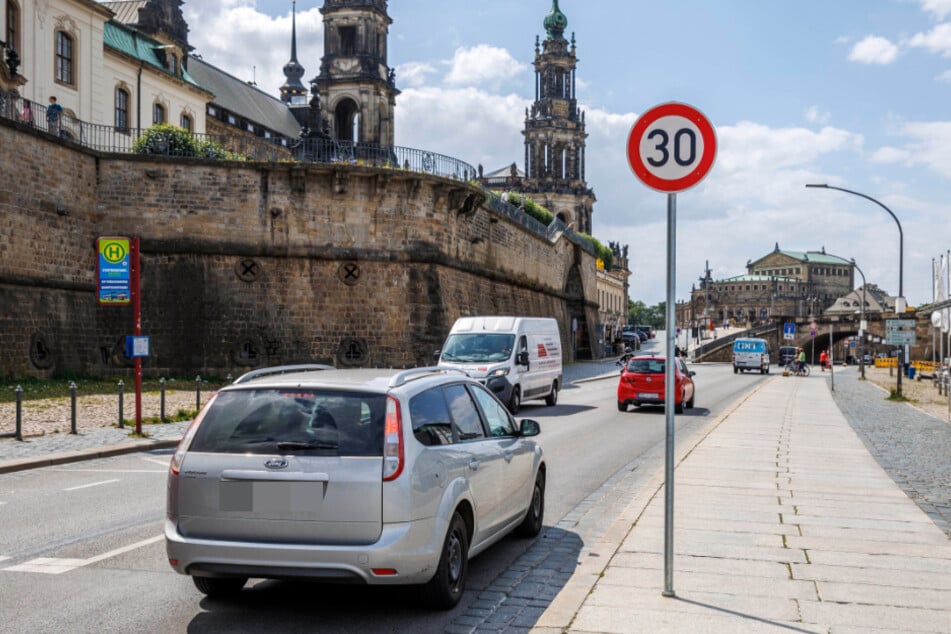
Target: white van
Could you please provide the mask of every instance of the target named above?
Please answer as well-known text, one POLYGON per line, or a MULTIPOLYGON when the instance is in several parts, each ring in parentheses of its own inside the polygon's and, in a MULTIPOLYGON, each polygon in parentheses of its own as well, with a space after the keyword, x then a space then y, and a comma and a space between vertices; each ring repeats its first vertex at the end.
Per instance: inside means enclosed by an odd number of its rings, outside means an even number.
POLYGON ((556 319, 506 316, 460 317, 453 326, 439 354, 438 366, 461 369, 487 386, 508 408, 514 416, 524 400, 544 398, 547 405, 556 405, 558 392, 562 385, 562 350, 558 324, 556 319))
POLYGON ((770 358, 768 344, 765 339, 757 338, 739 338, 734 340, 732 360, 734 373, 747 370, 758 370, 763 374, 769 374, 770 358))

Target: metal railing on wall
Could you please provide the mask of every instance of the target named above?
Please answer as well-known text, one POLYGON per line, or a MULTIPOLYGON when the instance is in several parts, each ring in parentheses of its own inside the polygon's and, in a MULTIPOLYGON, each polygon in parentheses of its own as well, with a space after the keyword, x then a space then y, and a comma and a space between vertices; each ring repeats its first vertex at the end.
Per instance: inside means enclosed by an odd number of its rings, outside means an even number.
MULTIPOLYGON (((0 118, 16 121, 98 152, 191 158, 214 161, 279 161, 324 164, 346 164, 408 171, 461 181, 482 188, 476 180, 476 169, 463 161, 430 151, 398 146, 384 146, 319 138, 259 137, 238 134, 226 135, 186 133, 184 143, 180 133, 163 132, 155 128, 131 128, 89 123, 62 112, 54 119, 48 117, 49 110, 46 105, 23 98, 14 92, 0 90, 0 118)), ((560 233, 589 253, 595 254, 593 244, 556 219, 548 226, 529 215, 525 210, 487 195, 484 205, 550 241, 560 233)))

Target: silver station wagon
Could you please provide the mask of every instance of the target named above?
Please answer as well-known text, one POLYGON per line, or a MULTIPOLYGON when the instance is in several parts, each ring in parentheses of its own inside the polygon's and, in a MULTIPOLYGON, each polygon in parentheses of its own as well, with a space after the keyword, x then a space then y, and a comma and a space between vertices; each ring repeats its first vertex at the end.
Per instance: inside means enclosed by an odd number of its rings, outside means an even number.
POLYGON ((541 448, 531 437, 539 434, 539 423, 526 419, 517 423, 499 401, 478 382, 457 371, 433 368, 406 370, 321 370, 306 366, 289 366, 253 371, 216 393, 189 428, 172 457, 168 479, 165 534, 168 559, 175 571, 192 576, 197 589, 211 597, 238 594, 249 578, 314 579, 337 583, 419 584, 422 597, 432 607, 449 608, 458 602, 464 589, 469 559, 511 532, 530 538, 539 534, 543 522, 546 469, 541 448))

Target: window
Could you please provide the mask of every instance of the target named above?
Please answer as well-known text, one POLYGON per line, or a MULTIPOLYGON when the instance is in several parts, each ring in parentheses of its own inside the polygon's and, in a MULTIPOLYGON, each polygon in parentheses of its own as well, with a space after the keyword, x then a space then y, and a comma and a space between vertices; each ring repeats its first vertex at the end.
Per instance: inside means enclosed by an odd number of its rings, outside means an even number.
POLYGON ((169 58, 168 69, 171 74, 177 76, 178 74, 178 56, 174 53, 170 53, 169 58))
POLYGON ((55 78, 57 82, 69 85, 74 85, 74 46, 73 37, 62 31, 57 31, 55 40, 56 44, 55 61, 55 78))
POLYGON ((184 129, 189 132, 193 132, 193 123, 192 119, 188 114, 182 113, 180 119, 180 126, 184 129))
POLYGON ((6 7, 6 44, 20 53, 19 28, 19 8, 17 4, 11 0, 7 0, 6 7))
POLYGON ((340 44, 341 48, 340 50, 342 55, 350 56, 356 54, 356 28, 353 26, 344 26, 339 28, 340 44))
POLYGON ((160 124, 166 122, 166 113, 164 105, 156 102, 153 106, 153 124, 160 124))
POLYGON ((478 387, 473 387, 472 391, 484 414, 490 430, 490 434, 495 437, 508 436, 513 436, 515 431, 515 427, 511 418, 505 408, 492 396, 483 388, 478 387))
POLYGON ((130 126, 129 121, 129 105, 130 101, 129 94, 124 88, 117 88, 115 92, 114 117, 114 122, 116 130, 121 131, 128 131, 130 126))
POLYGON ((409 405, 410 413, 414 436, 424 445, 428 446, 447 445, 452 443, 452 433, 451 420, 446 402, 441 389, 432 389, 421 393, 412 398, 409 405))
POLYGON ((449 406, 453 425, 456 431, 457 438, 462 442, 480 439, 486 437, 478 412, 470 395, 464 385, 453 385, 445 388, 444 392, 449 406))

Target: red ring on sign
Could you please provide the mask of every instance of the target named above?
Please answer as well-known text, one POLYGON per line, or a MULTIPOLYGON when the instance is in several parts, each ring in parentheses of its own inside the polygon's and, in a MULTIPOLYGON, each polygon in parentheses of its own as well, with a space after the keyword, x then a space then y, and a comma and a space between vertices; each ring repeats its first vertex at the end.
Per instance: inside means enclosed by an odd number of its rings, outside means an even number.
POLYGON ((637 177, 647 186, 660 191, 669 193, 681 191, 690 188, 704 178, 715 160, 717 146, 715 130, 706 117, 698 110, 686 104, 674 102, 657 105, 641 115, 633 126, 628 138, 627 151, 629 165, 637 177), (665 179, 657 176, 648 170, 640 154, 640 141, 647 128, 657 120, 667 116, 678 116, 686 119, 696 125, 701 134, 704 146, 703 155, 692 172, 678 179, 665 179))

